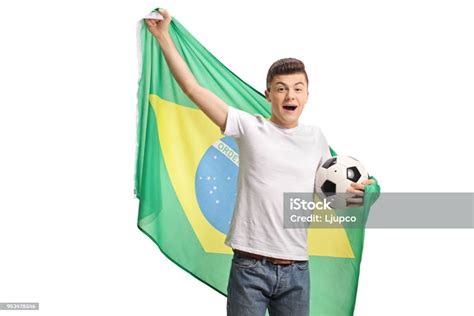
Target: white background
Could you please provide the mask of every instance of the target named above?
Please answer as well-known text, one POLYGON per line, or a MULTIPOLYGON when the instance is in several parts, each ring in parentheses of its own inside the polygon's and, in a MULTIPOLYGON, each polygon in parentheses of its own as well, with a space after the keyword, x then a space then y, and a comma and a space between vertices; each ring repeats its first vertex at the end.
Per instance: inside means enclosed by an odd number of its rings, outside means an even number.
MULTIPOLYGON (((0 302, 40 302, 40 311, 2 313, 41 315, 225 315, 225 297, 195 279, 166 259, 157 248, 136 226, 138 203, 133 194, 136 123, 136 96, 138 77, 135 29, 137 20, 157 6, 166 7, 222 62, 257 89, 264 90, 266 71, 275 59, 291 56, 302 59, 306 64, 310 79, 310 99, 301 121, 321 126, 329 142, 339 153, 352 155, 360 159, 378 180, 384 192, 473 192, 474 184, 471 110, 474 105, 474 82, 473 5, 468 1, 282 1, 112 1, 45 1, 2 2, 0 10, 0 81, 0 302)), ((474 271, 474 230, 371 230, 367 232, 355 315, 473 315, 474 271)))

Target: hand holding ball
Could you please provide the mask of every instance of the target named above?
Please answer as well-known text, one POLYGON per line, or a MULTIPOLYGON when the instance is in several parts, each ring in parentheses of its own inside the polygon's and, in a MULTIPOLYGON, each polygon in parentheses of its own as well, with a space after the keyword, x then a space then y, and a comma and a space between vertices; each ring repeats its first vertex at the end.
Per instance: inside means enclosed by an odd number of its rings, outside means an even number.
POLYGON ((329 159, 322 164, 318 169, 316 173, 315 186, 315 191, 321 199, 325 198, 330 201, 333 208, 340 209, 350 207, 350 202, 347 198, 353 195, 351 194, 345 193, 352 183, 361 183, 366 180, 368 180, 368 174, 364 166, 355 158, 348 156, 337 156, 329 159))

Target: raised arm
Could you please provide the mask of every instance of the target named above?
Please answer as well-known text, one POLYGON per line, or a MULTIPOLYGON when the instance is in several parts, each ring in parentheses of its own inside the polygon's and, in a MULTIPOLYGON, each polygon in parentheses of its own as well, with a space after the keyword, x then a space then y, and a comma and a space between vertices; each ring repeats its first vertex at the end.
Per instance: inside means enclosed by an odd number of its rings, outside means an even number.
POLYGON ((146 22, 148 29, 156 39, 162 50, 167 63, 174 77, 184 92, 222 131, 225 129, 225 125, 228 112, 228 107, 226 103, 210 91, 200 86, 184 60, 177 50, 169 33, 169 25, 171 21, 171 15, 164 9, 160 9, 159 12, 163 16, 163 20, 153 20, 147 19, 146 22))

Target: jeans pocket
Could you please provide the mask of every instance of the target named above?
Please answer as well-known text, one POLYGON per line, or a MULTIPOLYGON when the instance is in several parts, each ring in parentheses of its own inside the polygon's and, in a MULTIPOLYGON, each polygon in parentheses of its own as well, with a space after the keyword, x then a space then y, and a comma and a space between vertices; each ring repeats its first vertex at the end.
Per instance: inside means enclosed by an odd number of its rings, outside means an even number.
POLYGON ((232 263, 241 268, 252 268, 256 266, 258 262, 258 260, 254 258, 246 257, 235 253, 232 263))
POLYGON ((300 262, 296 262, 294 263, 299 270, 308 270, 309 266, 309 261, 302 261, 300 262))

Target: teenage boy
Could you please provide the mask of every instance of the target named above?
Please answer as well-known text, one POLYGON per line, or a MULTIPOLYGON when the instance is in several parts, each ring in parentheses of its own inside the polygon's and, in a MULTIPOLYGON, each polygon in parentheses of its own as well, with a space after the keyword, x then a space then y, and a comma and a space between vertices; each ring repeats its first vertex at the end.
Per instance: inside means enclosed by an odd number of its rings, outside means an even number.
MULTIPOLYGON (((163 20, 146 20, 147 27, 159 43, 172 74, 186 95, 220 128, 224 135, 234 137, 239 146, 239 171, 237 197, 230 229, 224 242, 234 250, 228 286, 227 315, 240 315, 263 316, 267 309, 272 316, 297 316, 309 314, 309 273, 306 229, 283 229, 283 192, 313 192, 316 167, 331 156, 326 139, 318 127, 300 124, 298 120, 308 100, 308 78, 303 63, 297 59, 287 58, 276 61, 268 71, 265 95, 272 108, 272 114, 269 120, 257 115, 252 115, 229 106, 210 91, 200 86, 175 47, 168 30, 171 18, 166 10, 160 9, 163 20)), ((364 185, 374 182, 369 180, 363 184, 354 186, 349 191, 363 196, 364 185)))

